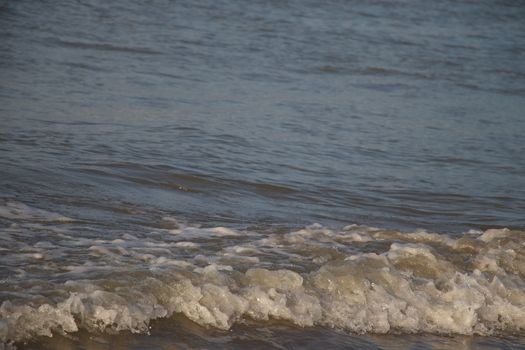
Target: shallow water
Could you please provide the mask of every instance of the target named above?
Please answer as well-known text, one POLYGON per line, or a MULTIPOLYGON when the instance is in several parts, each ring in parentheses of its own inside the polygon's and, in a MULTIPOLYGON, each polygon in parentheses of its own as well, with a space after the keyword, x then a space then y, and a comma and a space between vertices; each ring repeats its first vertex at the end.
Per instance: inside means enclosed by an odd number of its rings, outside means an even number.
POLYGON ((523 3, 512 1, 366 1, 252 1, 153 2, 84 0, 64 2, 0 1, 0 341, 23 348, 90 348, 317 348, 324 343, 333 348, 519 348, 525 346, 525 249, 523 238, 525 226, 525 28, 523 3))

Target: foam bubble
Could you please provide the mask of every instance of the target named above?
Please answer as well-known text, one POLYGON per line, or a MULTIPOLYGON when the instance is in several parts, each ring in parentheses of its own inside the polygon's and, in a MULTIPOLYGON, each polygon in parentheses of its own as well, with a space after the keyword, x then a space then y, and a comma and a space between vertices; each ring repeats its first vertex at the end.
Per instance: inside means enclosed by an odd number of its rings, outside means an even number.
POLYGON ((11 201, 7 201, 0 204, 0 217, 7 219, 16 220, 34 220, 54 222, 70 222, 74 221, 74 219, 52 212, 41 209, 31 207, 25 204, 19 202, 11 201))
POLYGON ((283 234, 279 232, 260 233, 221 228, 198 228, 179 225, 177 234, 170 228, 144 234, 119 234, 117 239, 83 238, 80 243, 72 236, 55 237, 42 235, 34 244, 25 244, 25 230, 34 230, 21 224, 7 229, 12 236, 11 249, 0 256, 0 263, 7 267, 17 262, 16 278, 9 276, 9 290, 0 307, 0 341, 25 341, 40 336, 50 336, 53 332, 67 333, 79 330, 116 332, 120 331, 147 332, 150 321, 179 313, 202 326, 229 329, 234 323, 249 319, 260 321, 279 319, 301 326, 329 326, 360 333, 421 332, 440 334, 504 334, 525 331, 525 247, 522 241, 523 231, 491 230, 455 236, 420 231, 405 233, 353 225, 337 230, 315 225, 283 234), (53 277, 38 285, 31 281, 37 273, 53 277))

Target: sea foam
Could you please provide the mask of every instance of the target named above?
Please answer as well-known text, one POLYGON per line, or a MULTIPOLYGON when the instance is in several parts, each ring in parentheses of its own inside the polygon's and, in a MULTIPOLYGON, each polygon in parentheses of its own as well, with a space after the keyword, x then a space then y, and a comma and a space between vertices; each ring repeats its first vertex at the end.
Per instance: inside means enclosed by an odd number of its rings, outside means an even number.
MULTIPOLYGON (((405 233, 353 225, 337 231, 316 224, 303 229, 286 233, 262 233, 220 228, 179 228, 177 234, 160 230, 142 240, 124 234, 118 239, 85 242, 88 262, 61 261, 69 265, 51 273, 49 281, 33 285, 33 290, 25 291, 21 286, 31 284, 28 280, 4 291, 0 308, 0 339, 4 342, 26 340, 55 333, 68 333, 83 329, 93 332, 117 332, 148 333, 151 320, 181 314, 200 325, 226 330, 249 319, 264 322, 270 319, 280 319, 301 327, 326 326, 358 333, 417 333, 487 335, 521 332, 525 331, 525 247, 522 232, 504 229, 459 235, 436 234, 423 231, 405 233), (224 240, 223 235, 237 239, 233 241, 224 240)), ((34 244, 41 250, 24 259, 41 261, 27 264, 47 264, 46 250, 59 249, 50 242, 34 244)), ((63 253, 72 248, 62 244, 63 253)))

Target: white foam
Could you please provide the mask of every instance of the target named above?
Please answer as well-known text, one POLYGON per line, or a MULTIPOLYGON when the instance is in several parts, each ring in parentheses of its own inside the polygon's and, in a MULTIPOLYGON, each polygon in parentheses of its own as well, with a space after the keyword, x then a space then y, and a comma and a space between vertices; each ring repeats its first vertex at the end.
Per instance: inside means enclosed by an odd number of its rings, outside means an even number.
MULTIPOLYGON (((3 301, 0 307, 0 341, 22 341, 38 336, 49 336, 54 332, 74 332, 78 330, 147 332, 151 320, 180 313, 200 325, 225 329, 246 318, 262 321, 280 319, 302 326, 329 326, 360 333, 413 332, 473 334, 484 335, 525 331, 525 250, 522 231, 492 230, 460 236, 439 235, 422 231, 407 233, 353 226, 338 230, 313 225, 287 234, 274 233, 267 235, 222 228, 193 228, 179 226, 177 234, 164 241, 165 230, 141 237, 137 235, 119 235, 120 239, 85 238, 81 245, 50 242, 48 236, 32 246, 17 241, 19 250, 1 255, 0 259, 16 259, 26 265, 20 266, 18 278, 27 282, 25 271, 32 271, 43 266, 59 280, 72 279, 65 282, 49 281, 51 293, 42 288, 17 294, 17 298, 3 301), (82 263, 65 260, 59 268, 46 260, 58 254, 74 257, 82 253, 82 263), (221 237, 240 237, 232 240, 221 237)), ((24 230, 24 225, 11 228, 13 234, 24 230)))
POLYGON ((0 204, 0 217, 7 219, 16 220, 34 220, 54 222, 70 222, 74 221, 74 219, 52 212, 41 209, 31 207, 25 204, 18 202, 12 201, 8 201, 0 204))
POLYGON ((481 240, 485 242, 488 242, 498 238, 506 237, 509 234, 510 230, 506 229, 489 229, 484 232, 479 238, 481 240))
POLYGON ((223 227, 217 227, 209 229, 209 232, 211 232, 218 236, 222 237, 233 236, 238 236, 240 235, 239 232, 235 231, 235 230, 223 227))
POLYGON ((241 234, 234 230, 223 227, 207 228, 207 229, 196 227, 192 227, 180 225, 178 228, 174 229, 166 230, 170 233, 177 236, 177 238, 182 239, 189 240, 198 238, 219 237, 239 236, 241 234))
POLYGON ((182 242, 178 242, 174 245, 178 247, 189 248, 195 249, 199 247, 199 244, 195 243, 196 242, 184 241, 180 241, 182 242))

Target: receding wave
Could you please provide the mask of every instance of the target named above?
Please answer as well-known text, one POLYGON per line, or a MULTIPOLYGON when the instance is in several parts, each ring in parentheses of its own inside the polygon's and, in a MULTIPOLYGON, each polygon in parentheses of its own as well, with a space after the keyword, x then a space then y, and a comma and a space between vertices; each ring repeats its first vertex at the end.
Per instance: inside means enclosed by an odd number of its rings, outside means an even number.
POLYGON ((0 244, 0 264, 2 268, 0 299, 0 340, 4 343, 79 331, 148 333, 151 320, 182 315, 202 326, 227 330, 236 323, 278 319, 300 327, 327 326, 358 333, 412 333, 497 335, 523 332, 525 328, 525 248, 522 231, 499 229, 472 231, 459 235, 438 234, 425 231, 401 232, 356 225, 335 229, 316 224, 300 229, 275 228, 245 229, 184 224, 171 217, 164 217, 162 228, 141 232, 116 231, 106 235, 77 235, 78 230, 87 230, 86 224, 61 219, 62 215, 36 209, 19 203, 7 202, 0 210, 4 219, 12 222, 3 231, 3 240, 0 244))

